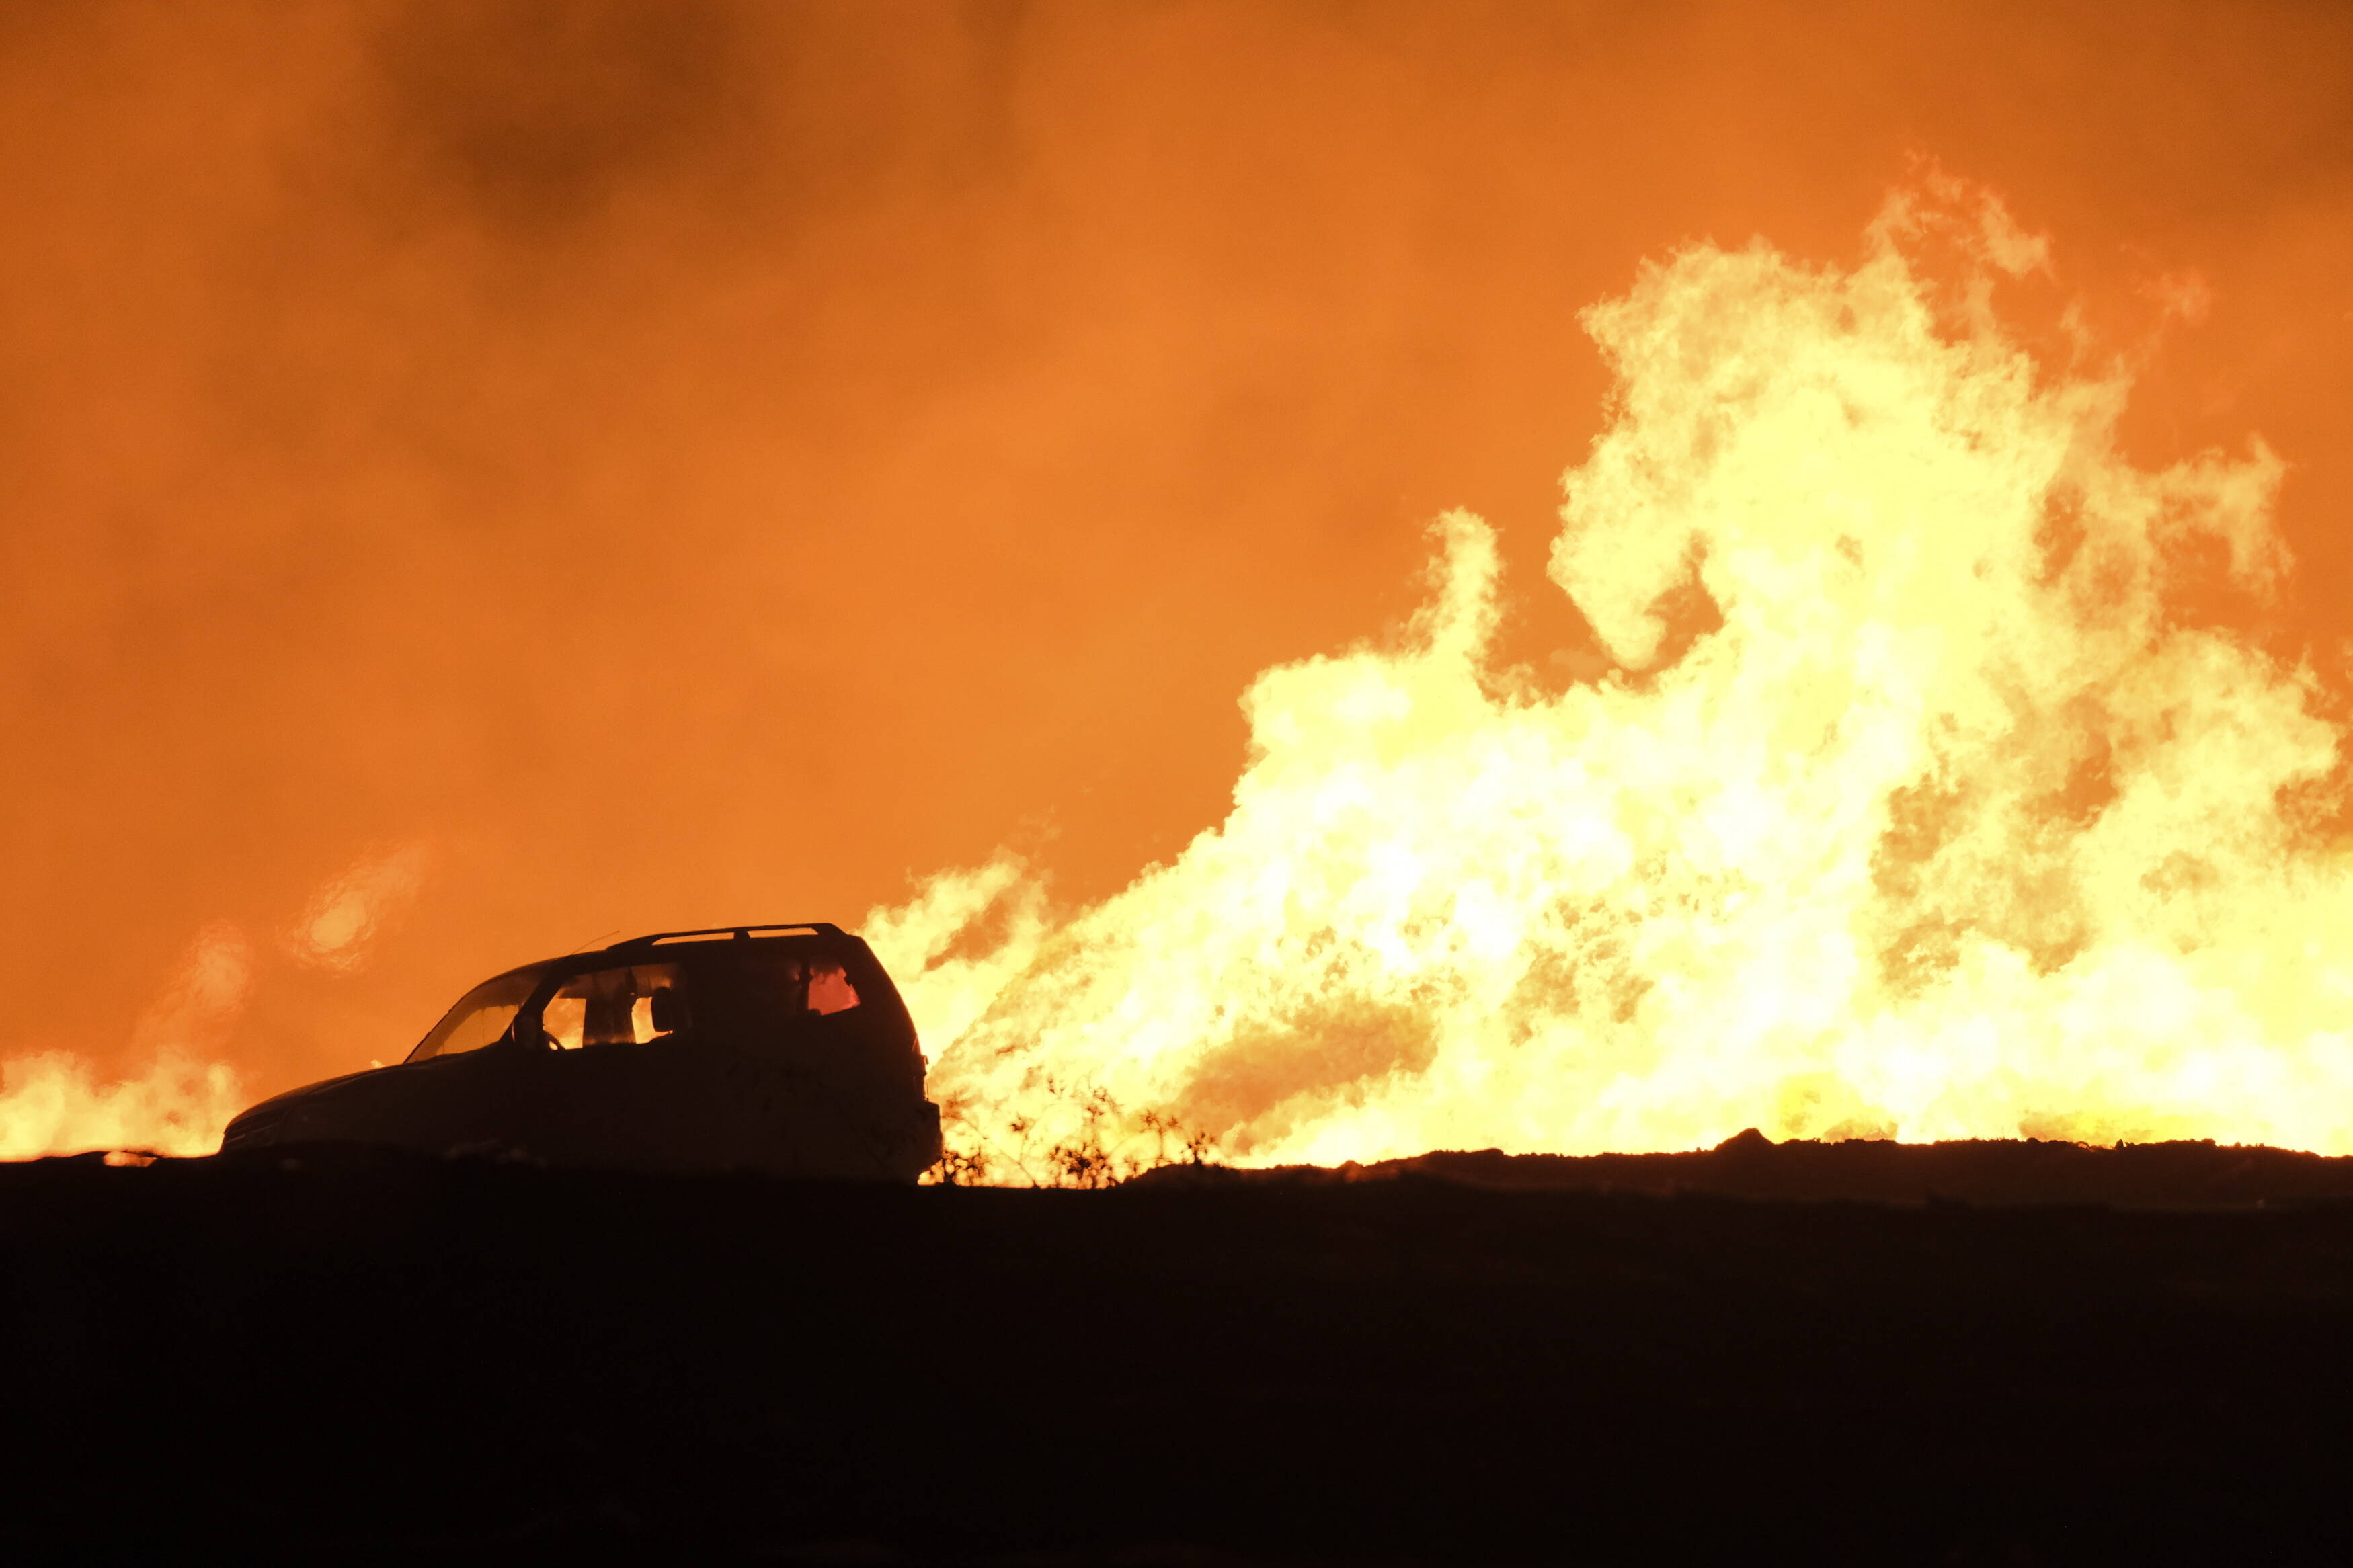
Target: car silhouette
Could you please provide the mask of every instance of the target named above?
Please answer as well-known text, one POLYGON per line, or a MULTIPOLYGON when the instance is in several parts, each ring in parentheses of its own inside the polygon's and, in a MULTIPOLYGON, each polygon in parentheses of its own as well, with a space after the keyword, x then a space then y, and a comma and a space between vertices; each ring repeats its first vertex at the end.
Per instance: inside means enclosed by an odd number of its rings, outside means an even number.
POLYGON ((259 1102, 228 1123, 220 1151, 227 1156, 286 1145, 332 1142, 516 1157, 553 1164, 636 1170, 742 1170, 792 1176, 912 1182, 942 1155, 938 1109, 924 1098, 924 1065, 913 1023, 892 981, 863 940, 822 923, 659 932, 512 969, 469 990, 399 1064, 329 1079, 259 1102))

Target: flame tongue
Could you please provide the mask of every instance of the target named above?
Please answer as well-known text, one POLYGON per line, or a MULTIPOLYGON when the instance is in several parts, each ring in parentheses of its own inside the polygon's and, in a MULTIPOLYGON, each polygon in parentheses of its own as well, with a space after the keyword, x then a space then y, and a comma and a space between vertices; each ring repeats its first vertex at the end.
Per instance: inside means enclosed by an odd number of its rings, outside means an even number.
POLYGON ((1688 249, 1586 318, 1620 379, 1612 424, 1568 481, 1552 571, 1621 668, 1552 695, 1490 665, 1498 564, 1491 531, 1463 513, 1441 520, 1432 595, 1402 652, 1356 651, 1267 671, 1246 698, 1254 747, 1228 821, 1116 897, 1054 928, 1003 865, 869 921, 888 962, 914 972, 991 896, 1017 900, 1003 944, 912 981, 919 1016, 955 1019, 934 1072, 980 1146, 1006 1153, 1102 1136, 1109 1107, 1154 1107, 1250 1162, 1370 1160, 1449 1146, 1584 1152, 1704 1146, 1754 1123, 1778 1136, 2205 1136, 2335 1151, 2353 1148, 2353 971, 2342 955, 2348 876, 2283 804, 2334 773, 2337 742, 2306 677, 2168 612, 2189 559, 2214 558, 2243 591, 2263 593, 2284 565, 2269 513, 2281 467, 2265 448, 2145 472, 2116 450, 2123 374, 2047 378, 1991 318, 1986 279, 2042 264, 1996 203, 1947 184, 1968 208, 1958 328, 1903 242, 1950 216, 1899 198, 1852 274, 1807 269, 1763 247, 1688 249))
MULTIPOLYGON (((1245 1163, 1370 1161, 1449 1147, 1584 1152, 1708 1146, 1749 1125, 1780 1137, 2206 1137, 2353 1152, 2353 874, 2308 821, 2337 788, 2338 739, 2309 676, 2180 611, 2204 574, 2260 596, 2286 567, 2271 516, 2282 467, 2264 447, 2145 471, 2116 450, 2125 374, 2046 372, 1992 313, 1992 280, 2046 268, 2048 252, 1987 195, 1935 175, 1891 201, 1852 273, 1804 268, 1766 248, 1690 247, 1585 318, 1620 378, 1609 426, 1571 474, 1550 574, 1599 637, 1582 683, 1551 692, 1493 659, 1500 564, 1492 531, 1466 513, 1440 519, 1430 599, 1397 651, 1358 650, 1267 670, 1245 697, 1253 750, 1226 822, 1109 900, 1059 921, 1018 861, 946 874, 865 927, 925 1026, 962 1154, 1005 1177, 1091 1179, 1194 1134, 1245 1163), (1951 276, 1910 259, 1932 244, 1959 261, 1951 276)), ((209 928, 141 1032, 159 1060, 149 1079, 102 1089, 67 1058, 16 1060, 0 1087, 0 1154, 127 1144, 199 1152, 238 1099, 225 1068, 197 1075, 183 1058, 218 1045, 251 983, 252 942, 209 928)), ((417 889, 423 848, 365 857, 322 890, 283 945, 300 962, 345 973, 417 889)))

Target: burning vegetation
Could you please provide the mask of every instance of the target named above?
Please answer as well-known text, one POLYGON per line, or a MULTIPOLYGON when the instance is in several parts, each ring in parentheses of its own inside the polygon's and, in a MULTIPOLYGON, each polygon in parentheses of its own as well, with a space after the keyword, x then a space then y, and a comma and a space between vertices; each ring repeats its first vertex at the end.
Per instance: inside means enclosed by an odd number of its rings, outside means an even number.
MULTIPOLYGON (((2341 1153, 2353 1148, 2353 975, 2340 934, 2353 879, 2334 834, 2341 733, 2311 667, 2286 664, 2212 612, 2274 593, 2289 564, 2271 513, 2284 465, 2260 442, 2147 469, 2118 447, 2134 366, 2065 311, 2037 353, 2005 311, 2015 294, 2054 287, 2050 243, 2021 228, 1994 194, 1930 170, 1887 200, 1852 270, 1803 264, 1765 245, 1684 247, 1583 317, 1617 376, 1607 427, 1566 482, 1549 574, 1593 634, 1543 669, 1498 661, 1501 562, 1493 529, 1462 511, 1436 522, 1429 597, 1398 640, 1268 669, 1246 694, 1251 754, 1225 821, 1100 904, 1060 911, 1018 857, 943 876, 863 924, 921 1025, 952 1148, 943 1179, 1095 1184, 1174 1160, 1341 1163, 1453 1147, 1575 1153, 1704 1147, 1752 1125, 1777 1138, 2210 1138, 2341 1153)), ((115 1143, 198 1152, 236 1103, 227 1068, 189 1069, 182 1049, 147 1083, 97 1089, 65 1058, 13 1066, 0 1131, 14 1154, 115 1143)), ((347 971, 377 923, 413 897, 425 852, 415 846, 370 856, 320 890, 286 938, 302 961, 347 971)), ((153 1028, 218 1044, 248 983, 249 946, 235 931, 206 933, 153 1028)))
POLYGON ((1440 521, 1430 596, 1402 640, 1269 670, 1248 692, 1252 752, 1227 819, 1112 900, 1058 919, 1018 866, 1000 860, 867 922, 927 1026, 934 1089, 978 1162, 1039 1142, 1099 1144, 1110 1106, 1144 1108, 1240 1163, 1377 1161, 1442 1147, 1577 1153, 1703 1147, 1753 1125, 1778 1138, 2219 1139, 2337 1152, 2353 1147, 2353 967, 2343 935, 2353 880, 2333 827, 2341 734, 2315 679, 2200 611, 2225 595, 2261 599, 2288 567, 2271 514, 2283 465, 2261 442, 2147 470, 2118 449, 2133 366, 2063 314, 2060 355, 2031 353, 2002 314, 2007 290, 2050 280, 2052 251, 1987 191, 1932 172, 1890 198, 1854 270, 1807 266, 1765 246, 1684 247, 1584 318, 1618 375, 1608 429, 1570 473, 1549 574, 1595 631, 1594 658, 1577 678, 1496 663, 1499 555, 1489 526, 1462 512, 1440 521), (944 960, 959 931, 987 915, 997 940, 944 960))

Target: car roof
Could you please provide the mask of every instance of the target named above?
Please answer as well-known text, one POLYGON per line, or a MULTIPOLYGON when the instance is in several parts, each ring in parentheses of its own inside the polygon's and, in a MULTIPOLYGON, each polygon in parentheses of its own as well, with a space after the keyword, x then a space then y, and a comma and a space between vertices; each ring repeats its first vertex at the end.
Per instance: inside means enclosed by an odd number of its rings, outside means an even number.
POLYGON ((790 922, 658 931, 638 936, 598 949, 584 949, 513 966, 478 984, 476 988, 523 973, 554 971, 583 973, 604 967, 648 963, 655 950, 673 947, 733 949, 737 942, 755 944, 805 942, 811 937, 828 942, 858 940, 830 922, 790 922))
POLYGON ((740 926, 659 931, 626 940, 602 951, 614 952, 651 946, 664 942, 717 939, 753 940, 754 932, 808 932, 823 937, 839 938, 845 934, 838 926, 825 922, 794 922, 790 923, 740 926))

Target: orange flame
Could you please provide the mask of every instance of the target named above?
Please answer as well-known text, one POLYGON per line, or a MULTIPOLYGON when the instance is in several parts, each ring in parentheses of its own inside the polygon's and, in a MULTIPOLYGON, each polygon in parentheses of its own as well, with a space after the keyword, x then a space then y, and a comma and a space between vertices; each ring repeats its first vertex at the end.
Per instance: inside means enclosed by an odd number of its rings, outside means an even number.
MULTIPOLYGON (((227 1051, 256 984, 259 954, 245 931, 220 921, 201 931, 136 1027, 133 1046, 151 1064, 144 1074, 111 1083, 99 1083, 85 1060, 65 1052, 34 1053, 0 1065, 0 1160, 99 1150, 138 1150, 182 1156, 214 1152, 227 1121, 249 1101, 237 1072, 224 1061, 203 1065, 204 1058, 227 1051)), ((430 841, 419 838, 373 847, 320 886, 279 938, 278 950, 300 965, 345 976, 364 969, 377 939, 400 920, 420 891, 433 858, 430 841)))
POLYGON ((153 1063, 143 1076, 102 1085, 93 1078, 87 1063, 67 1053, 46 1051, 0 1063, 0 1160, 92 1150, 139 1150, 175 1155, 206 1154, 216 1149, 226 1122, 246 1103, 237 1074, 226 1064, 200 1065, 199 1057, 219 1048, 245 1006, 253 981, 253 946, 240 929, 223 921, 206 928, 194 941, 164 991, 139 1023, 138 1043, 153 1063))
MULTIPOLYGON (((1453 1145, 1575 1152, 1700 1146, 1754 1124, 1777 1136, 2214 1138, 2353 1151, 2353 975, 2342 941, 2352 874, 2316 821, 2336 790, 2340 733, 2318 710, 2317 680, 2188 613, 2202 573, 2260 597, 2287 568, 2271 516, 2283 466, 2262 444, 2147 472, 2117 449, 2126 371, 2073 365, 2040 365, 1993 311, 1999 280, 2049 270, 2049 249, 1989 195, 1934 174, 1889 202, 1852 272, 1806 268, 1764 247, 1686 248, 1584 317, 1619 376, 1611 422, 1568 485, 1549 574, 1595 632, 1596 646, 1555 656, 1578 680, 1560 690, 1493 656, 1501 567, 1493 531, 1468 513, 1440 519, 1429 599, 1396 649, 1365 647, 1265 671, 1245 697, 1253 749, 1226 821, 1103 903, 1057 916, 1040 878, 1011 856, 933 879, 909 904, 870 912, 864 929, 908 992, 963 1153, 1015 1180, 1091 1138, 1201 1133, 1240 1163, 1366 1160, 1453 1145)), ((240 1099, 228 1069, 189 1065, 225 1048, 253 980, 254 943, 227 925, 206 930, 139 1030, 154 1070, 110 1087, 58 1054, 12 1060, 0 1085, 0 1158, 87 1147, 204 1152, 240 1099)), ((320 889, 280 945, 304 966, 349 973, 417 894, 426 854, 412 845, 364 857, 320 889)), ((2159 309, 2185 320, 2207 308, 2203 282, 2186 275, 2155 286, 2159 309)))
POLYGON ((142 1078, 109 1084, 96 1083, 84 1062, 63 1053, 48 1053, 0 1063, 0 1159, 21 1159, 51 1153, 91 1150, 135 1150, 181 1156, 210 1154, 218 1148, 224 1126, 247 1101, 236 1073, 224 1064, 202 1066, 182 1058, 165 1058, 142 1078))
POLYGON ((1366 647, 1266 671, 1244 698, 1253 750, 1225 822, 1105 902, 1050 922, 1038 885, 1009 862, 944 878, 868 928, 906 984, 967 1151, 1013 1161, 1115 1105, 1174 1117, 1243 1163, 1368 1160, 1450 1146, 1577 1152, 1704 1146, 1752 1124, 1776 1136, 2211 1138, 2353 1151, 2353 872, 2310 819, 2339 762, 2313 677, 2183 613, 2199 565, 2259 597, 2286 566, 2271 512, 2283 466, 2262 444, 2147 472, 2118 451, 2126 368, 2046 370, 1995 317, 1995 284, 2049 264, 1993 196, 1934 174, 1888 204, 1853 271, 1810 268, 1765 247, 1690 247, 1583 317, 1618 376, 1611 421, 1567 487, 1549 574, 1598 634, 1594 678, 1556 691, 1493 659, 1500 562, 1491 529, 1462 512, 1440 520, 1430 599, 1395 652, 1366 647), (994 943, 956 941, 997 900, 1013 901, 994 943), (1917 258, 1931 242, 1962 264, 1944 278, 1917 258))

